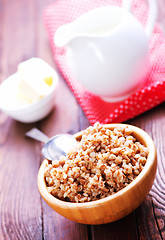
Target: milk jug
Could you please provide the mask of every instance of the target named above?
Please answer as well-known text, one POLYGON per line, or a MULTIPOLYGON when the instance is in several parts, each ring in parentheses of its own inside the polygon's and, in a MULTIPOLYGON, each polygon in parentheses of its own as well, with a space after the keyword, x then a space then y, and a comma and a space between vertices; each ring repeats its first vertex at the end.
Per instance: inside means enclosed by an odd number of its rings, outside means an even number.
POLYGON ((59 27, 55 33, 54 40, 56 47, 66 47, 67 60, 71 70, 81 84, 92 93, 99 96, 105 101, 120 101, 127 97, 144 84, 145 74, 147 73, 149 62, 149 39, 153 30, 157 15, 157 6, 155 0, 149 0, 148 20, 144 28, 140 22, 130 12, 131 0, 124 0, 122 7, 114 6, 106 6, 94 9, 84 14, 72 22, 59 27))

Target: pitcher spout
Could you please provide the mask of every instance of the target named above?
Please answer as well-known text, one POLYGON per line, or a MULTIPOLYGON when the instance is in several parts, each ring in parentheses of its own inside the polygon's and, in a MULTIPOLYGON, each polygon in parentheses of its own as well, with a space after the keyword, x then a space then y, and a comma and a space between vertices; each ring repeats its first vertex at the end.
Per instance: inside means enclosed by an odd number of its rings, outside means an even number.
POLYGON ((59 47, 63 47, 67 45, 68 45, 68 44, 74 37, 74 32, 73 32, 71 24, 66 24, 58 28, 56 32, 54 37, 54 41, 55 45, 59 47))
POLYGON ((68 45, 69 42, 74 39, 81 37, 87 38, 91 38, 104 37, 111 33, 120 23, 122 16, 122 12, 120 7, 114 6, 106 7, 108 6, 100 8, 95 8, 92 12, 90 11, 81 16, 71 23, 66 24, 58 28, 55 34, 54 41, 56 45, 56 46, 60 47, 68 45))

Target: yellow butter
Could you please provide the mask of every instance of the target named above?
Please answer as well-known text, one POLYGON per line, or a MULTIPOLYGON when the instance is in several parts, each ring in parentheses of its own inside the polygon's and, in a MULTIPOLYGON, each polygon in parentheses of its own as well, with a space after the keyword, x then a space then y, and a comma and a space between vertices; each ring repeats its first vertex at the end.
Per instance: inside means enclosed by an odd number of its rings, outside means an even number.
POLYGON ((46 84, 50 87, 51 86, 53 82, 53 78, 51 77, 47 77, 43 79, 46 84))
POLYGON ((54 80, 53 78, 54 74, 54 71, 46 62, 39 58, 32 58, 28 60, 19 64, 18 67, 17 73, 20 81, 19 87, 19 91, 29 103, 33 103, 47 95, 49 92, 54 80))

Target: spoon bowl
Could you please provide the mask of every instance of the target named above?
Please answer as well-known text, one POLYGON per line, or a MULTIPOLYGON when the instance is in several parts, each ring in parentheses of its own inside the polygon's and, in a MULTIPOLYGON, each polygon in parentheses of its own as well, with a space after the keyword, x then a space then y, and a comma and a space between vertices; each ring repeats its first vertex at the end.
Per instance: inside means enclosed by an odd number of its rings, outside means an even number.
POLYGON ((50 161, 57 160, 59 160, 61 156, 65 156, 69 151, 69 150, 75 146, 76 146, 77 142, 74 136, 70 134, 60 134, 56 135, 51 138, 49 138, 42 132, 38 129, 36 128, 34 128, 32 129, 26 133, 26 136, 42 142, 45 143, 42 149, 42 153, 45 158, 50 161))
POLYGON ((61 156, 65 156, 69 151, 71 148, 75 146, 77 142, 73 135, 67 134, 60 134, 53 137, 44 145, 42 149, 42 153, 45 158, 49 160, 59 159, 61 156))

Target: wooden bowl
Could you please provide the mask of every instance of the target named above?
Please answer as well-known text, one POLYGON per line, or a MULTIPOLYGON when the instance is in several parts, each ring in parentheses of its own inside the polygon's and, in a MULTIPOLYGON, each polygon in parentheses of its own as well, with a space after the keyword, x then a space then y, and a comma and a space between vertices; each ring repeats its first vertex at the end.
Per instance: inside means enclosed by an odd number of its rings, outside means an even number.
MULTIPOLYGON (((157 163, 156 150, 153 142, 150 136, 146 132, 139 128, 131 125, 129 125, 133 132, 134 137, 140 142, 149 148, 149 153, 146 164, 140 174, 127 186, 121 190, 114 194, 103 199, 98 200, 89 202, 82 203, 78 203, 66 202, 58 199, 52 195, 48 193, 44 176, 44 171, 47 160, 44 160, 39 170, 38 177, 38 186, 40 193, 43 198, 51 208, 61 215, 71 220, 79 223, 88 224, 102 224, 112 222, 124 217, 130 213, 138 207, 142 202, 145 198, 149 192, 151 188, 156 175, 157 163)), ((125 126, 129 126, 125 124, 108 124, 103 126, 107 128, 112 129, 119 125, 125 126)), ((76 139, 79 140, 81 139, 82 132, 75 134, 76 139)))

